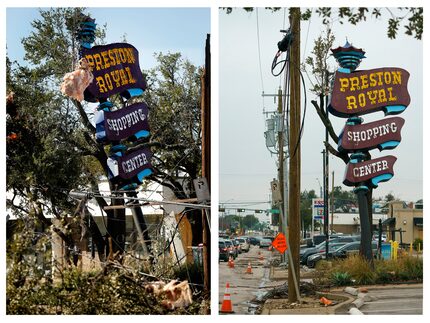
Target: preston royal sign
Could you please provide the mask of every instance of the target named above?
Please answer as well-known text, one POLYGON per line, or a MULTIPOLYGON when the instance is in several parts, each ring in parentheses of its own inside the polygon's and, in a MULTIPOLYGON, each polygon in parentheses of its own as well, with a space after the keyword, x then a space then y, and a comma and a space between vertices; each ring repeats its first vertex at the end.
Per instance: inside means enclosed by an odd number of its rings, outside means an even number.
POLYGON ((346 124, 339 138, 339 142, 338 146, 339 150, 343 150, 349 152, 360 150, 368 150, 377 148, 381 151, 385 149, 393 149, 401 142, 401 130, 404 124, 404 119, 399 117, 390 117, 392 118, 387 118, 373 122, 358 125, 346 124))
POLYGON ((362 162, 353 162, 353 160, 350 161, 347 166, 345 176, 343 183, 348 186, 354 186, 357 184, 364 182, 370 182, 371 186, 377 187, 379 182, 387 181, 392 178, 394 174, 393 167, 397 159, 396 157, 390 155, 362 162))
POLYGON ((104 125, 107 139, 111 141, 118 141, 129 137, 140 131, 146 131, 147 135, 149 135, 148 112, 148 108, 145 103, 138 103, 113 111, 104 111, 104 125))
POLYGON ((377 111, 384 110, 386 114, 397 114, 403 112, 410 102, 410 97, 407 88, 409 73, 402 68, 383 68, 345 73, 341 71, 336 72, 330 105, 329 109, 331 113, 339 117, 349 117, 352 115, 361 115, 377 111))
POLYGON ((91 48, 82 48, 82 57, 87 60, 94 76, 93 82, 89 85, 85 91, 85 100, 92 102, 96 102, 98 98, 107 98, 112 95, 119 93, 131 88, 137 88, 145 90, 146 84, 139 66, 138 55, 137 49, 131 45, 126 43, 114 43, 109 45, 95 46, 91 48))
POLYGON ((144 171, 151 173, 151 165, 150 161, 152 156, 152 152, 147 147, 142 149, 138 150, 118 158, 118 165, 119 177, 126 179, 131 178, 135 176, 144 171))

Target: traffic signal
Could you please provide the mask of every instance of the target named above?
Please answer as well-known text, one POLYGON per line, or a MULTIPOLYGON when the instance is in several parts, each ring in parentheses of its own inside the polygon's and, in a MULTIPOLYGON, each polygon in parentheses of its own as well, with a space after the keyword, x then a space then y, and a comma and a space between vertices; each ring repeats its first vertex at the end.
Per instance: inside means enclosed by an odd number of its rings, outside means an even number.
POLYGON ((237 209, 237 212, 245 212, 245 209, 237 209))

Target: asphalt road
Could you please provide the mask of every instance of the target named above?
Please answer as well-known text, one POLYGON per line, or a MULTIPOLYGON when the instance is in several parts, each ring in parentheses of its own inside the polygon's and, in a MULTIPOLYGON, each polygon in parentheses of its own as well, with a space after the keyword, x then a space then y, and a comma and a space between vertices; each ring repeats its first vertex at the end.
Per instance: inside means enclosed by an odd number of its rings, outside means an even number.
POLYGON ((253 314, 256 307, 252 302, 252 300, 265 294, 266 288, 270 286, 269 275, 270 271, 270 267, 266 266, 268 259, 270 259, 272 252, 265 249, 261 249, 256 246, 252 246, 249 252, 240 254, 234 262, 235 267, 229 269, 228 262, 219 262, 219 309, 221 309, 221 305, 223 301, 227 282, 229 283, 232 306, 234 313, 230 314, 253 314), (246 274, 249 262, 251 265, 252 274, 246 274), (260 252, 264 259, 260 260, 259 252, 260 252))
POLYGON ((369 289, 369 295, 377 297, 377 300, 370 302, 365 302, 363 306, 359 310, 366 315, 407 315, 416 314, 418 315, 423 314, 423 288, 421 284, 417 285, 413 285, 399 286, 376 289, 369 289))

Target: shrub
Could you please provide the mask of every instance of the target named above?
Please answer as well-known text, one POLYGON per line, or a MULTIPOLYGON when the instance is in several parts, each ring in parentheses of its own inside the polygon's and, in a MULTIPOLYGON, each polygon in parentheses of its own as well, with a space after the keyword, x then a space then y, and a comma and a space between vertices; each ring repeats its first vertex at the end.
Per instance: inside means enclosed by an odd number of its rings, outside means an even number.
POLYGON ((399 276, 398 275, 399 271, 398 264, 395 260, 379 260, 375 261, 375 268, 376 278, 375 282, 384 284, 387 283, 392 283, 399 280, 399 276))
POLYGON ((420 250, 423 250, 423 240, 419 238, 416 238, 413 243, 413 246, 414 250, 418 250, 418 245, 420 245, 420 250))
POLYGON ((345 272, 349 274, 352 280, 354 280, 356 284, 365 285, 374 283, 376 277, 375 273, 372 269, 369 264, 364 258, 359 255, 352 255, 344 259, 335 261, 333 265, 335 271, 345 272))
POLYGON ((399 278, 405 280, 422 280, 423 278, 423 262, 421 258, 411 257, 405 257, 398 260, 399 264, 399 278))
POLYGON ((350 274, 346 272, 333 272, 331 276, 331 280, 334 286, 343 286, 350 285, 352 282, 350 274))

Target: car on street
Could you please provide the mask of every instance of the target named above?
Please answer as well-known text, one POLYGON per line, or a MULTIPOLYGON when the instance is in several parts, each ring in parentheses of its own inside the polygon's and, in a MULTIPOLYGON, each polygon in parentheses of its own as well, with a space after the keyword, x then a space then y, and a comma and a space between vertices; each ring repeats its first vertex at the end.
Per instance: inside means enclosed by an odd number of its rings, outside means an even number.
POLYGON ((239 241, 236 239, 232 239, 233 244, 235 249, 236 249, 238 254, 241 254, 242 252, 241 246, 239 241))
POLYGON ((250 244, 253 245, 259 245, 259 237, 254 236, 250 236, 249 239, 250 244))
MULTIPOLYGON (((329 248, 328 259, 334 259, 345 258, 352 254, 358 253, 360 249, 361 241, 354 241, 338 247, 331 250, 329 248)), ((325 253, 320 253, 309 256, 307 260, 307 266, 313 269, 319 260, 325 259, 325 253)), ((374 255, 378 254, 377 253, 377 242, 372 240, 372 250, 374 255)))
POLYGON ((269 248, 273 242, 269 239, 262 238, 259 242, 259 247, 262 248, 269 248))
POLYGON ((228 261, 230 254, 230 250, 224 240, 225 239, 219 239, 219 261, 223 260, 224 261, 228 261))
POLYGON ((230 254, 234 259, 237 258, 238 254, 238 252, 233 243, 232 240, 228 239, 226 239, 224 240, 226 244, 229 249, 230 254))
POLYGON ((242 252, 248 252, 250 248, 250 245, 247 238, 245 237, 239 237, 235 239, 240 243, 240 244, 242 252))

